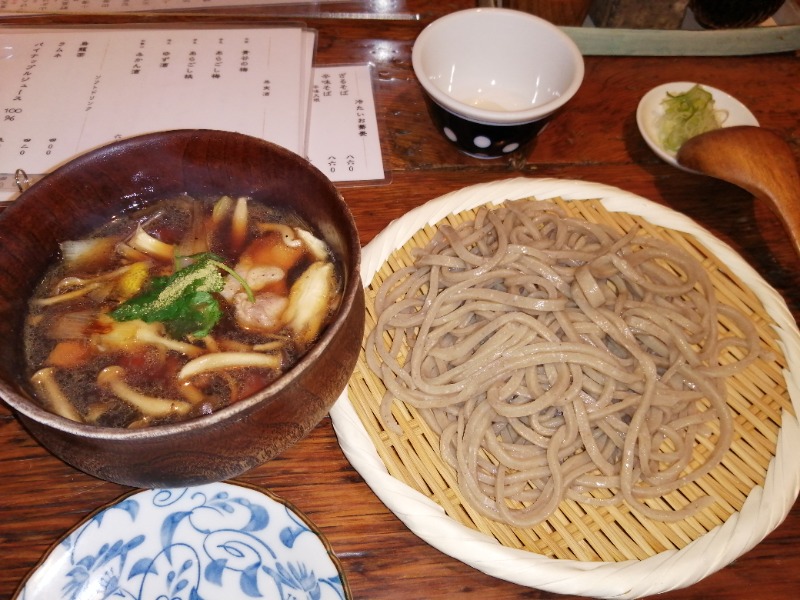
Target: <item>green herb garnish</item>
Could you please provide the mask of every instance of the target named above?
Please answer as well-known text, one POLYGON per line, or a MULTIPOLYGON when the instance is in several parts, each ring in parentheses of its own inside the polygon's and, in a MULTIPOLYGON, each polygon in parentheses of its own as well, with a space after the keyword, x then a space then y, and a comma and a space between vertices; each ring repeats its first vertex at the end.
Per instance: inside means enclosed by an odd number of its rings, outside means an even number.
POLYGON ((693 137, 705 132, 720 128, 722 124, 720 118, 725 112, 715 109, 714 98, 710 93, 699 85, 695 85, 684 93, 668 93, 666 98, 662 102, 664 113, 660 120, 659 127, 660 142, 663 148, 672 152, 677 152, 684 142, 693 137))
POLYGON ((190 335, 199 338, 208 335, 222 316, 222 310, 214 293, 220 293, 224 286, 224 280, 220 271, 226 271, 236 278, 243 286, 250 300, 254 299, 251 290, 245 281, 229 267, 223 263, 220 257, 212 253, 202 253, 189 257, 193 262, 170 276, 154 278, 146 291, 126 301, 110 313, 111 317, 118 321, 126 321, 138 319, 147 322, 163 322, 169 335, 175 338, 183 338, 190 335))

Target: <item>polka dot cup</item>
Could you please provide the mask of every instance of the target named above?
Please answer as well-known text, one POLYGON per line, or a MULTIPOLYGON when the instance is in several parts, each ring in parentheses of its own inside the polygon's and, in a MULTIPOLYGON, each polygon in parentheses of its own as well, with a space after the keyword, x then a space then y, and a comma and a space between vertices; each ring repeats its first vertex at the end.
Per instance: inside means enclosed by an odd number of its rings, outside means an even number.
POLYGON ((502 8, 474 8, 451 13, 429 24, 416 39, 412 53, 413 69, 425 93, 431 118, 438 130, 462 152, 480 158, 497 158, 511 153, 525 146, 535 138, 551 116, 574 96, 582 83, 584 72, 583 58, 574 42, 552 23, 530 14, 502 8))

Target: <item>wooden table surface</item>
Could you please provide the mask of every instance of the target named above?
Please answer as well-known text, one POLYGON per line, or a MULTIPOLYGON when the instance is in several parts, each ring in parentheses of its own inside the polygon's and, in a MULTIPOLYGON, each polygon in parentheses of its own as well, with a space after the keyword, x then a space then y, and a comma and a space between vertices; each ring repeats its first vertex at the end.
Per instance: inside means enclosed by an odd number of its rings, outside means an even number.
MULTIPOLYGON (((636 130, 636 104, 646 91, 662 82, 696 80, 733 94, 750 107, 763 126, 784 133, 800 160, 800 59, 796 53, 739 57, 586 57, 586 79, 574 99, 554 118, 533 147, 516 160, 483 161, 459 154, 430 124, 410 60, 413 40, 424 25, 443 13, 475 5, 467 1, 377 1, 320 5, 321 10, 370 11, 384 16, 380 19, 306 18, 307 24, 318 30, 317 64, 371 63, 388 181, 377 185, 341 186, 365 245, 394 218, 432 198, 471 184, 519 176, 575 179, 599 182, 623 188, 687 214, 736 248, 762 276, 783 294, 795 316, 800 315, 800 265, 777 218, 761 203, 732 185, 685 173, 661 162, 648 148, 636 130), (418 14, 420 19, 390 18, 392 14, 418 14)), ((563 597, 494 579, 435 550, 410 532, 377 498, 341 453, 330 420, 326 418, 307 438, 276 459, 241 476, 238 480, 266 487, 294 504, 319 526, 342 563, 355 599, 531 599, 563 597)), ((59 461, 33 441, 4 404, 0 404, 0 598, 9 598, 51 545, 89 514, 130 490, 121 486, 97 480, 59 461)), ((727 567, 691 587, 662 595, 664 599, 705 599, 796 598, 800 590, 800 504, 796 504, 786 520, 762 543, 727 567)), ((243 21, 263 21, 265 9, 245 9, 243 21)), ((136 17, 106 18, 96 22, 136 21, 136 17)), ((139 21, 161 20, 144 16, 139 21)))

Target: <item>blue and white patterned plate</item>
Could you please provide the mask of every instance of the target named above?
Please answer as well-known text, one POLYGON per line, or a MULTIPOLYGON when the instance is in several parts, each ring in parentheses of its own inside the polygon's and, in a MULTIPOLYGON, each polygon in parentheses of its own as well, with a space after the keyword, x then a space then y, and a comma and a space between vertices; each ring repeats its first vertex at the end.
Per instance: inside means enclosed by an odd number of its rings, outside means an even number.
POLYGON ((51 549, 40 565, 31 573, 15 597, 19 600, 154 600, 158 599, 181 600, 249 600, 256 598, 283 600, 344 600, 350 597, 343 571, 329 546, 312 524, 287 503, 268 492, 240 484, 214 483, 190 488, 149 490, 131 493, 88 518, 51 549))

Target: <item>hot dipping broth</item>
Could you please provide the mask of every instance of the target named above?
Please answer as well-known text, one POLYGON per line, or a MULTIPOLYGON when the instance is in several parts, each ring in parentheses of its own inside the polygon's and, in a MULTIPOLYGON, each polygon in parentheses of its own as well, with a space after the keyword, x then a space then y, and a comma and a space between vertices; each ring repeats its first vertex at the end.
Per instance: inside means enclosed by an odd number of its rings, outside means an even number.
POLYGON ((48 271, 31 300, 24 330, 27 373, 41 406, 70 419, 110 427, 141 427, 183 420, 214 412, 264 388, 289 369, 312 344, 336 312, 341 295, 341 279, 326 243, 295 215, 242 198, 193 199, 185 196, 160 202, 112 221, 84 239, 62 243, 60 260, 48 271))

